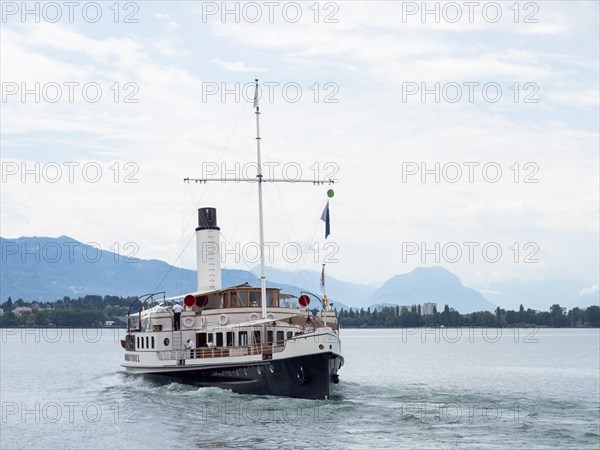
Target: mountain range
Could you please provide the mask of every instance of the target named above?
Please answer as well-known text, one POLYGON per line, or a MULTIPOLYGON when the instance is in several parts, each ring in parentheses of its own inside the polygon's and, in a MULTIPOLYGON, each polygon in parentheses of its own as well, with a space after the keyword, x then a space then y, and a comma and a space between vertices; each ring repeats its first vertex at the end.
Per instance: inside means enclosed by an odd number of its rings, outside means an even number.
MULTIPOLYGON (((51 301, 67 296, 102 295, 134 296, 157 291, 165 291, 168 297, 196 291, 196 271, 172 266, 160 260, 133 259, 110 251, 97 249, 66 236, 54 237, 23 237, 15 239, 1 238, 0 302, 9 298, 26 300, 51 301)), ((586 288, 584 283, 573 281, 524 282, 516 280, 493 284, 481 292, 463 285, 458 277, 443 267, 419 267, 408 273, 396 275, 386 281, 378 288, 368 285, 340 280, 330 276, 326 276, 326 292, 337 308, 357 308, 381 305, 410 305, 428 302, 437 303, 440 310, 446 304, 463 313, 495 309, 497 304, 505 308, 517 309, 519 305, 546 310, 554 302, 568 307, 598 304, 597 288, 586 288)), ((302 290, 320 295, 321 272, 308 270, 290 271, 267 267, 268 286, 281 288, 284 292, 298 296, 302 290)), ((258 286, 257 268, 250 270, 222 269, 222 285, 226 287, 246 283, 258 286)))

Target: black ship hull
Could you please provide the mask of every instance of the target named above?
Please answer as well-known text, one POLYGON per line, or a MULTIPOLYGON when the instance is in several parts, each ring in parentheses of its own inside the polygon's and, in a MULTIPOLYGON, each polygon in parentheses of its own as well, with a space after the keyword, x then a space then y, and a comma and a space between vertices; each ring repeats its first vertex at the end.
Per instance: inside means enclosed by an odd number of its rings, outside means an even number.
POLYGON ((171 371, 164 371, 150 374, 174 379, 183 383, 203 387, 217 387, 230 390, 239 394, 268 395, 309 399, 329 399, 332 393, 333 385, 338 383, 338 371, 343 363, 342 357, 328 352, 276 360, 265 360, 260 362, 213 367, 203 367, 193 366, 194 359, 186 360, 186 365, 171 371))

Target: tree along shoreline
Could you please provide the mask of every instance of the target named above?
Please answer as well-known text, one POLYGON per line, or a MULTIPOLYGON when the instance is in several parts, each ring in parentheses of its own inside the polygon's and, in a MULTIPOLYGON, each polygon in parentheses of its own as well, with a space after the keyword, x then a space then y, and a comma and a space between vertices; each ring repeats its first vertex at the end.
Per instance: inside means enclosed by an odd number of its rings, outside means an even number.
POLYGON ((516 327, 573 328, 600 328, 600 306, 592 305, 584 309, 576 307, 568 311, 558 304, 554 304, 546 311, 538 311, 531 309, 525 309, 522 304, 518 311, 497 308, 494 313, 486 311, 462 314, 446 305, 441 313, 434 307, 433 314, 422 315, 420 305, 414 305, 409 309, 405 307, 384 307, 371 311, 371 308, 357 310, 353 309, 347 310, 342 308, 338 313, 338 322, 342 328, 374 328, 441 327, 512 328, 516 327))
MULTIPOLYGON (((414 305, 409 308, 396 306, 374 309, 342 309, 337 312, 339 324, 344 328, 394 328, 443 326, 448 327, 510 328, 515 327, 574 328, 600 328, 600 306, 594 304, 584 309, 576 307, 568 311, 559 305, 554 303, 547 312, 526 309, 521 305, 518 311, 497 308, 494 313, 487 311, 462 314, 446 305, 440 313, 434 307, 433 314, 421 314, 421 305, 414 305)), ((26 302, 20 299, 14 302, 10 296, 0 307, 4 312, 0 317, 0 328, 30 327, 41 328, 122 328, 126 323, 126 317, 130 306, 137 297, 87 295, 76 299, 68 297, 52 302, 26 302)))

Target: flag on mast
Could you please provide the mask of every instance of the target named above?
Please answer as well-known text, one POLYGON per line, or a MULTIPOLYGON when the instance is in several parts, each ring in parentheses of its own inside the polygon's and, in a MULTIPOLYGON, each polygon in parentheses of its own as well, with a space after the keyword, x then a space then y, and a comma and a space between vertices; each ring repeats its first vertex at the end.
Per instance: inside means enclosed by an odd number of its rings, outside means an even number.
POLYGON ((327 239, 330 234, 330 215, 329 206, 329 202, 328 200, 325 208, 322 214, 321 218, 325 223, 325 239, 327 239))

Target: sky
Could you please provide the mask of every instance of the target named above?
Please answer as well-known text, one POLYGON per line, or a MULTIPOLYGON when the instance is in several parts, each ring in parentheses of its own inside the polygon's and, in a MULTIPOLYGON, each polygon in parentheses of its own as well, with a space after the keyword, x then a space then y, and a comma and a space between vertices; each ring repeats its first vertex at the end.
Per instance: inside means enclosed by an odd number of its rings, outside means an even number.
POLYGON ((583 295, 597 295, 599 280, 599 2, 557 1, 519 2, 145 2, 2 2, 1 41, 1 236, 66 236, 119 253, 195 268, 196 207, 216 207, 222 234, 224 268, 255 268, 258 216, 256 183, 235 182, 183 183, 184 177, 256 177, 256 127, 253 107, 254 79, 259 78, 262 158, 265 175, 288 180, 336 178, 335 186, 292 183, 264 183, 265 239, 270 249, 267 263, 278 268, 319 270, 325 262, 330 276, 372 286, 419 266, 442 265, 459 276, 465 285, 483 289, 498 281, 572 279, 588 285, 583 295), (330 188, 336 193, 329 200, 332 234, 325 240, 322 215, 330 188))

